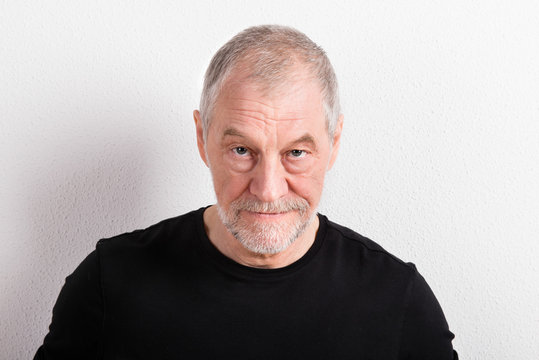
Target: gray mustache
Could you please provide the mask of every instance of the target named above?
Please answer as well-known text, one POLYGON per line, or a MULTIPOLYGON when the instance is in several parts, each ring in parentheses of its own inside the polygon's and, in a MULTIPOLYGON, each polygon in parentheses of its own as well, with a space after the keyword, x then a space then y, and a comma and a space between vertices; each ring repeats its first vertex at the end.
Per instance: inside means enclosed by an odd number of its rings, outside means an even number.
POLYGON ((286 212, 297 210, 303 214, 309 207, 308 203, 305 199, 300 198, 296 199, 288 199, 278 200, 274 202, 261 202, 256 200, 250 199, 240 199, 236 200, 231 203, 231 207, 236 210, 241 210, 253 212, 271 213, 275 213, 286 212))

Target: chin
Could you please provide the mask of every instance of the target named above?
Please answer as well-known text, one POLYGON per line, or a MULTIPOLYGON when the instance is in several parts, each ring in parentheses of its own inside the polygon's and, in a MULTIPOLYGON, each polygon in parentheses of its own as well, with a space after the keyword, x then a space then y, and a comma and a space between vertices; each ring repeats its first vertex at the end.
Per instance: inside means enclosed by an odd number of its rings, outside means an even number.
POLYGON ((264 203, 256 201, 239 199, 231 203, 229 208, 225 209, 217 203, 218 214, 222 222, 234 237, 249 251, 258 254, 276 254, 285 250, 291 245, 302 235, 313 220, 315 215, 315 211, 311 211, 306 200, 300 199, 286 200, 275 203, 264 203))

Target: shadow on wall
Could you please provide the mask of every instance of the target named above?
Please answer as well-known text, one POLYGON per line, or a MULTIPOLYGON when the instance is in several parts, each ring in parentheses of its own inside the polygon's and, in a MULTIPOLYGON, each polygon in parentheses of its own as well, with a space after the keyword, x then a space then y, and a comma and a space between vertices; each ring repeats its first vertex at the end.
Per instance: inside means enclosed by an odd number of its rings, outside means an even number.
MULTIPOLYGON (((53 150, 35 154, 36 159, 30 162, 34 168, 18 174, 19 181, 14 184, 17 194, 25 194, 16 201, 21 211, 17 218, 16 235, 19 239, 13 255, 15 269, 10 269, 12 286, 3 297, 5 318, 4 323, 9 332, 0 347, 12 358, 31 358, 43 339, 50 321, 52 308, 64 280, 94 247, 98 239, 134 229, 144 211, 148 200, 152 196, 151 181, 151 143, 137 140, 137 135, 130 139, 128 135, 111 133, 99 138, 95 138, 85 144, 72 139, 58 139, 53 150)), ((87 134, 99 133, 87 126, 84 130, 87 134)), ((87 119, 86 124, 95 126, 96 122, 87 119)), ((76 136, 83 138, 85 134, 78 132, 76 136)))

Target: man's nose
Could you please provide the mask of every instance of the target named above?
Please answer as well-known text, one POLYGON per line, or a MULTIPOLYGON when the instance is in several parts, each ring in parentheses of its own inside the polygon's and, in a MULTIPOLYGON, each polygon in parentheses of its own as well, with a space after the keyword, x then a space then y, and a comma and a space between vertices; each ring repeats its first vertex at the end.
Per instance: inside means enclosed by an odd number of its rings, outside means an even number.
POLYGON ((277 200, 288 193, 288 184, 285 176, 286 172, 279 158, 262 158, 253 170, 254 173, 251 181, 249 191, 261 201, 270 202, 277 200))

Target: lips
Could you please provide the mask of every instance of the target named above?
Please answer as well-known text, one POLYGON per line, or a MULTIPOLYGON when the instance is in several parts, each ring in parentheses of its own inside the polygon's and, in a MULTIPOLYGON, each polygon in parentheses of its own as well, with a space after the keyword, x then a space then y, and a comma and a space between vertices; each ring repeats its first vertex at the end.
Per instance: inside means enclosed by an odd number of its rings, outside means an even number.
POLYGON ((243 211, 249 216, 257 217, 258 218, 275 219, 275 218, 287 215, 290 212, 281 212, 271 213, 261 212, 243 211))

